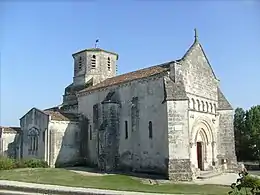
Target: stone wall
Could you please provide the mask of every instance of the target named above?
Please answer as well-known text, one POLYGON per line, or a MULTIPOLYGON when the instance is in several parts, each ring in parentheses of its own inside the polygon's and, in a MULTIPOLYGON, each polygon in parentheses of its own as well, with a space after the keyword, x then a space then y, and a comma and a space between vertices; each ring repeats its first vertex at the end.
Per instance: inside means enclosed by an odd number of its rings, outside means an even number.
POLYGON ((57 121, 51 120, 49 124, 49 140, 48 144, 49 150, 48 154, 49 156, 49 165, 52 167, 66 166, 70 166, 75 164, 79 161, 80 157, 80 130, 78 122, 62 121, 57 121))
POLYGON ((235 146, 234 131, 233 120, 234 114, 233 110, 220 110, 222 111, 218 111, 219 115, 219 123, 218 142, 220 143, 218 146, 218 150, 220 155, 224 158, 228 159, 228 162, 227 162, 230 168, 231 168, 237 164, 237 161, 235 151, 235 146))
POLYGON ((102 102, 102 112, 103 118, 101 126, 102 127, 98 129, 97 135, 98 134, 97 138, 98 140, 98 167, 102 170, 106 171, 107 172, 114 171, 116 170, 118 166, 119 156, 119 143, 120 137, 119 124, 120 108, 120 104, 115 102, 105 101, 106 102, 102 102))
POLYGON ((84 51, 75 55, 74 56, 74 75, 73 84, 76 85, 82 85, 93 79, 93 85, 103 81, 108 78, 112 77, 116 75, 116 67, 117 55, 113 54, 109 52, 102 51, 88 50, 89 51, 84 51), (79 71, 79 58, 81 58, 82 62, 82 67, 79 71), (108 68, 108 64, 110 64, 110 68, 108 68), (95 64, 95 68, 94 69, 93 64, 95 64), (95 59, 92 57, 95 56, 95 59))
POLYGON ((219 81, 218 80, 215 75, 211 66, 209 63, 207 58, 203 50, 201 45, 196 40, 185 56, 179 63, 181 64, 181 73, 183 76, 184 83, 186 92, 189 94, 193 94, 207 99, 214 102, 216 105, 218 100, 217 93, 217 89, 219 81))
POLYGON ((41 159, 46 160, 45 136, 45 135, 47 128, 48 130, 49 116, 44 113, 41 111, 35 108, 33 108, 26 114, 20 119, 20 123, 22 134, 21 143, 22 158, 37 158, 41 159), (34 141, 34 145, 30 142, 34 141), (34 140, 34 135, 36 139, 35 142, 34 140))
MULTIPOLYGON (((118 94, 120 101, 120 114, 119 129, 120 133, 119 156, 119 163, 121 168, 131 170, 138 171, 155 172, 167 174, 168 144, 166 106, 163 102, 164 98, 164 84, 163 77, 160 76, 141 80, 136 80, 130 83, 123 84, 119 86, 110 87, 82 96, 78 97, 79 107, 79 112, 84 114, 85 117, 89 119, 91 127, 93 127, 93 105, 101 103, 105 99, 109 92, 113 90, 118 94), (131 108, 137 104, 137 110, 131 108), (149 131, 153 133, 149 138, 149 131)), ((92 139, 88 139, 89 152, 90 150, 89 156, 92 160, 94 164, 97 163, 97 130, 93 128, 92 139)))
POLYGON ((181 180, 192 180, 192 175, 189 148, 189 143, 188 120, 188 100, 179 100, 173 101, 167 101, 168 124, 168 128, 169 158, 169 168, 168 172, 169 176, 169 179, 178 181, 181 180))
POLYGON ((7 128, 7 130, 6 131, 4 127, 0 127, 2 130, 2 132, 0 128, 0 156, 4 156, 13 158, 17 158, 20 156, 19 153, 20 144, 19 140, 19 136, 18 132, 14 131, 14 130, 12 131, 8 130, 10 128, 7 128))

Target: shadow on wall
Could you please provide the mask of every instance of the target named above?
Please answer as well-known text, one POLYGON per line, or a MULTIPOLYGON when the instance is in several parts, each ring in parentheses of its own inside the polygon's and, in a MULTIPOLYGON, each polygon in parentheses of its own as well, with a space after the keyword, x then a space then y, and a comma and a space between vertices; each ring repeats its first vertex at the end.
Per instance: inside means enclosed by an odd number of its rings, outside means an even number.
POLYGON ((51 150, 51 154, 54 150, 54 155, 51 155, 51 158, 55 158, 56 157, 53 157, 57 155, 56 159, 54 163, 56 168, 57 167, 82 166, 87 164, 86 163, 83 157, 86 157, 87 153, 87 139, 85 138, 88 133, 87 132, 88 122, 84 121, 86 124, 72 122, 68 123, 67 127, 65 128, 63 132, 57 131, 52 131, 50 140, 51 142, 51 150))
MULTIPOLYGON (((20 149, 21 151, 21 132, 20 132, 16 134, 13 141, 8 144, 7 149, 6 151, 3 151, 5 157, 6 156, 10 158, 18 159, 22 157, 21 154, 20 149)), ((2 141, 6 141, 8 140, 4 140, 2 141)))

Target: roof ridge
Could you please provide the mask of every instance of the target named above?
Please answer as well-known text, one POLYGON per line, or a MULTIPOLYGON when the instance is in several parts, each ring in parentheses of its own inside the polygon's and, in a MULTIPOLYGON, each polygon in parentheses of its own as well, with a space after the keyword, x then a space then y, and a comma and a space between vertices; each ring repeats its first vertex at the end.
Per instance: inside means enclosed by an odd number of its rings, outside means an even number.
POLYGON ((112 86, 126 82, 128 82, 139 79, 148 77, 153 76, 166 71, 169 70, 170 66, 169 67, 170 63, 174 62, 175 61, 171 61, 167 62, 144 68, 126 73, 118 75, 114 77, 108 78, 105 80, 93 86, 91 86, 82 90, 81 90, 76 94, 81 94, 85 92, 92 91, 98 89, 104 88, 110 86, 112 86))

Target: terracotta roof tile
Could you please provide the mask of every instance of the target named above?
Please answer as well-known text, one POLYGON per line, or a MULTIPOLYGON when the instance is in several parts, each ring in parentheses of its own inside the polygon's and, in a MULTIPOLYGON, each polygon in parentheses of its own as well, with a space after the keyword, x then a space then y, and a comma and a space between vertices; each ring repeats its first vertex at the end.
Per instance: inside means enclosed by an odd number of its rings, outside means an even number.
POLYGON ((104 88, 111 86, 120 84, 132 81, 138 79, 146 78, 157 74, 165 72, 168 70, 169 70, 169 66, 171 62, 168 62, 163 64, 146 68, 131 72, 117 76, 107 79, 102 82, 98 84, 87 88, 80 91, 79 92, 78 94, 104 88))
POLYGON ((64 121, 78 121, 78 116, 75 114, 69 113, 65 113, 61 111, 45 110, 46 111, 42 111, 46 114, 50 116, 51 116, 51 120, 64 121))

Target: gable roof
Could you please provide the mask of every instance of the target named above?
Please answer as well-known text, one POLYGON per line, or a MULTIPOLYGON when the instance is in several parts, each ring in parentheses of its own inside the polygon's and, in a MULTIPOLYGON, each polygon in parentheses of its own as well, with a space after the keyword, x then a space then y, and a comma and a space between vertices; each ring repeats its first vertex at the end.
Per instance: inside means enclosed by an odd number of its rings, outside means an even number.
POLYGON ((51 116, 51 120, 62 121, 73 121, 77 122, 79 118, 78 119, 78 115, 71 113, 65 113, 61 111, 55 110, 44 110, 43 112, 48 115, 51 116))
POLYGON ((78 115, 71 113, 66 113, 62 112, 59 108, 59 106, 56 107, 48 108, 44 110, 41 110, 34 107, 27 112, 24 116, 19 119, 21 120, 23 118, 34 109, 40 112, 45 115, 51 116, 51 120, 64 121, 78 121, 78 115))
POLYGON ((202 53, 204 56, 211 70, 214 77, 214 78, 218 80, 211 65, 205 52, 197 37, 195 37, 195 39, 193 43, 184 55, 180 60, 176 60, 178 61, 182 61, 186 59, 195 49, 199 48, 202 52, 202 53))
POLYGON ((218 90, 218 108, 216 109, 221 110, 233 110, 232 106, 231 105, 225 97, 223 93, 222 92, 218 86, 217 92, 218 90))
POLYGON ((31 108, 28 112, 25 112, 27 113, 23 115, 20 119, 21 120, 22 119, 29 113, 33 110, 35 109, 36 110, 44 114, 45 114, 43 111, 35 107, 31 108))
POLYGON ((77 94, 81 94, 85 92, 89 92, 95 90, 100 89, 111 86, 121 84, 135 80, 145 78, 159 74, 165 72, 169 70, 171 61, 166 63, 150 67, 142 69, 124 74, 120 75, 110 78, 107 79, 102 82, 84 89, 78 92, 80 93, 77 94))

